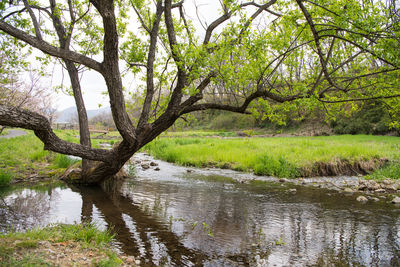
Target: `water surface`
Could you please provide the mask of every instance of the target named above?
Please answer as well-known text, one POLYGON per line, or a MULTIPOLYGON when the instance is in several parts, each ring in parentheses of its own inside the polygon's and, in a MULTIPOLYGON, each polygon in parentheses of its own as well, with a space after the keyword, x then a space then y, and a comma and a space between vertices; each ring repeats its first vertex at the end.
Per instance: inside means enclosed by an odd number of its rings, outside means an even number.
POLYGON ((159 162, 161 171, 143 170, 138 166, 136 178, 128 180, 121 184, 107 184, 104 188, 70 187, 16 188, 1 192, 0 227, 5 232, 11 225, 20 229, 46 225, 53 222, 74 223, 93 221, 104 228, 111 227, 116 234, 116 246, 121 250, 140 259, 143 266, 325 266, 331 264, 335 266, 400 266, 400 209, 383 201, 361 204, 356 202, 354 195, 345 195, 337 192, 297 186, 297 193, 290 192, 288 186, 273 182, 245 184, 210 176, 216 173, 188 172, 184 169, 159 162))

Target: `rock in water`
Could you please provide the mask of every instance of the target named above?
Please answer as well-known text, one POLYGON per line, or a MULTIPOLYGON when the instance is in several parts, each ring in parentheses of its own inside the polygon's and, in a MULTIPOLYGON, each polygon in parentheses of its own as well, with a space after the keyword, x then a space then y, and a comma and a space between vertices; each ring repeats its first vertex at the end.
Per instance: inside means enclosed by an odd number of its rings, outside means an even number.
POLYGON ((345 187, 343 191, 346 193, 354 193, 354 190, 350 188, 346 187, 346 189, 345 187))
POLYGON ((358 196, 356 200, 359 202, 366 202, 369 200, 364 196, 358 196))
POLYGON ((400 197, 398 197, 396 196, 392 201, 393 204, 400 204, 400 197))
POLYGON ((151 168, 150 167, 149 164, 142 164, 141 167, 146 170, 147 169, 151 168))

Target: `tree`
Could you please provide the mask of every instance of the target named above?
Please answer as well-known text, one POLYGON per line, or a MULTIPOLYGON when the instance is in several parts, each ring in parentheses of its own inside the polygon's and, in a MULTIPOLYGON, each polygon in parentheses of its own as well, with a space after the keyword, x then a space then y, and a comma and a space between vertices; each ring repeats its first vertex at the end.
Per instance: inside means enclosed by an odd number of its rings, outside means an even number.
POLYGON ((94 162, 82 171, 82 182, 90 184, 99 182, 116 174, 133 154, 168 128, 179 118, 195 111, 214 109, 243 113, 255 112, 254 103, 263 107, 264 116, 279 120, 281 111, 295 110, 300 106, 309 108, 322 107, 330 113, 340 112, 341 106, 351 104, 351 109, 356 109, 363 100, 380 99, 393 107, 399 106, 399 79, 400 53, 399 46, 400 27, 396 1, 338 0, 274 0, 246 1, 221 0, 220 16, 208 24, 202 23, 204 31, 197 30, 185 11, 189 3, 183 1, 161 0, 157 1, 135 0, 126 1, 96 0, 84 1, 68 0, 64 3, 21 0, 8 1, 0 0, 0 29, 3 33, 40 50, 51 57, 59 58, 66 65, 79 109, 84 106, 81 96, 81 88, 75 72, 77 66, 83 66, 99 73, 104 77, 114 122, 122 137, 122 142, 111 150, 91 149, 86 123, 80 123, 81 137, 86 134, 85 140, 81 140, 81 144, 73 144, 60 139, 52 131, 48 120, 36 113, 0 104, 0 124, 32 129, 43 142, 46 149, 65 154, 75 155, 94 162), (141 112, 137 121, 132 121, 126 110, 120 63, 123 59, 138 79, 138 89, 132 93, 136 103, 141 103, 141 112), (128 31, 133 27, 139 31, 128 31))
MULTIPOLYGON (((22 108, 31 110, 44 116, 48 119, 51 125, 56 115, 55 110, 52 105, 52 95, 48 88, 42 85, 41 82, 42 76, 38 70, 33 70, 20 66, 22 68, 15 68, 15 65, 9 64, 10 61, 13 60, 11 56, 2 51, 0 53, 0 63, 1 67, 0 74, 0 104, 7 104, 20 109, 22 108), (10 66, 14 69, 9 69, 10 66)), ((0 126, 0 133, 4 130, 5 126, 0 126)), ((24 65, 21 61, 18 63, 24 65)))

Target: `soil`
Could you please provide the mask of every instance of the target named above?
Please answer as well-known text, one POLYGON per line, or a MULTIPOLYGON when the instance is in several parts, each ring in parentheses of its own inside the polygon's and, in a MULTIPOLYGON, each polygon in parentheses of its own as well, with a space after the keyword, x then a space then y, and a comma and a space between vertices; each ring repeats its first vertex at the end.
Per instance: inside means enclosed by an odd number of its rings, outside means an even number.
MULTIPOLYGON (((55 243, 47 241, 39 241, 36 248, 18 248, 19 241, 2 240, 10 244, 6 244, 11 248, 16 246, 17 248, 13 254, 14 259, 20 260, 29 255, 29 257, 35 256, 41 258, 50 266, 60 266, 64 267, 75 266, 96 266, 100 261, 104 261, 109 258, 107 255, 105 250, 94 248, 90 248, 83 246, 78 242, 70 241, 58 243, 55 243)), ((121 262, 121 266, 137 266, 136 263, 140 263, 132 256, 118 255, 121 262)), ((0 263, 2 260, 0 257, 0 263)))

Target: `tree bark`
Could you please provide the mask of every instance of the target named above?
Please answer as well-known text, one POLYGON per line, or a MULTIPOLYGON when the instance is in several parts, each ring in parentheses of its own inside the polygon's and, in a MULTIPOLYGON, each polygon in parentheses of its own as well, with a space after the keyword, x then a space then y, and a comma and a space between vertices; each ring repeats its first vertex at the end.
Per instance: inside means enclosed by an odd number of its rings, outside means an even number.
MULTIPOLYGON (((80 144, 90 148, 91 144, 88 119, 81 88, 79 77, 78 69, 72 61, 65 59, 63 59, 66 65, 67 70, 69 75, 74 98, 76 104, 77 110, 79 127, 80 139, 80 144)), ((57 15, 57 9, 55 0, 50 0, 50 5, 52 13, 52 17, 54 28, 55 28, 59 39, 60 47, 66 50, 69 50, 69 40, 71 39, 73 27, 70 27, 68 35, 62 23, 60 16, 57 15)), ((89 171, 90 166, 91 162, 87 159, 82 159, 82 173, 84 174, 89 171)), ((72 21, 71 25, 76 22, 72 21)), ((72 20, 76 19, 72 16, 72 20)))

